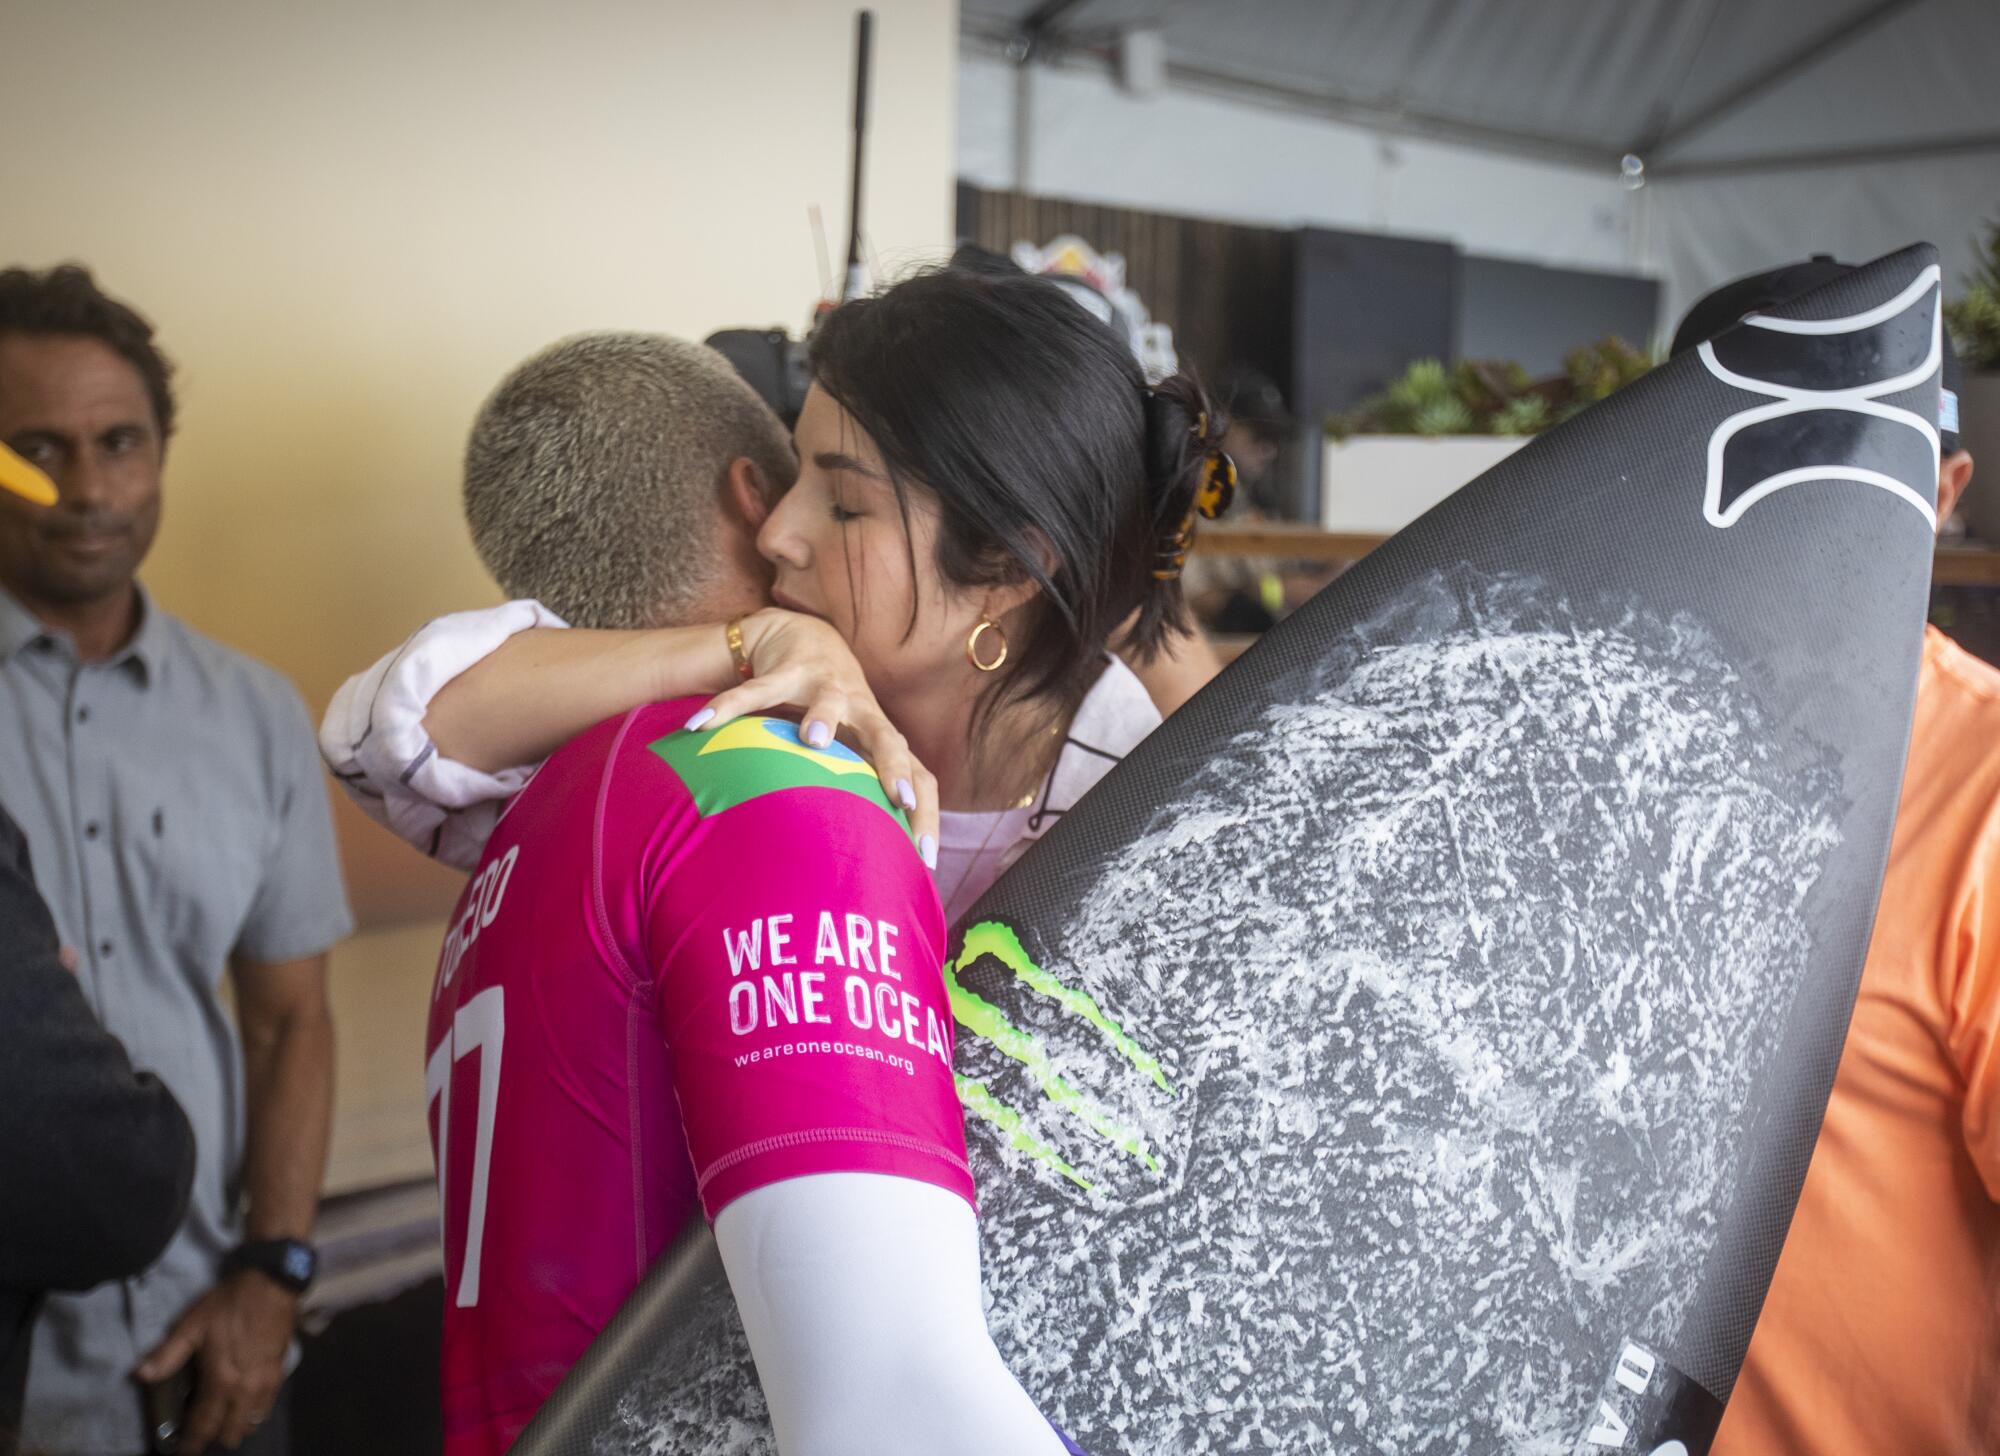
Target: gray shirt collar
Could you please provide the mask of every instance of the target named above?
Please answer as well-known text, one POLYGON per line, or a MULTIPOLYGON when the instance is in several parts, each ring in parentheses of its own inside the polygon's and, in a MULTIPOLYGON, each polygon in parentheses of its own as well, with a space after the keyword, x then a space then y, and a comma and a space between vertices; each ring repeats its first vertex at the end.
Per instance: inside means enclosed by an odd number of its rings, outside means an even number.
MULTIPOLYGON (((169 630, 166 615, 157 610, 144 585, 134 582, 139 596, 139 627, 129 642, 106 661, 106 665, 127 666, 141 686, 150 685, 156 678, 166 650, 165 636, 169 630)), ((46 625, 6 589, 0 587, 0 664, 41 638, 57 643, 72 659, 75 655, 74 643, 68 633, 46 625)))

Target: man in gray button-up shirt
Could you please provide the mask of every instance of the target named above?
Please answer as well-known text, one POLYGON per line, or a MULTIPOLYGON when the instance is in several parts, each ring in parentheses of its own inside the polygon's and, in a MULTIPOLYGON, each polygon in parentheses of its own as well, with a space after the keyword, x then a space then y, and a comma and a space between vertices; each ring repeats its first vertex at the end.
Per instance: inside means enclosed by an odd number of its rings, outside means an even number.
POLYGON ((325 951, 351 929, 310 722, 296 692, 277 674, 199 635, 158 608, 133 579, 159 521, 161 464, 174 410, 165 366, 139 316, 101 294, 82 269, 0 273, 0 439, 55 481, 60 501, 44 508, 0 492, 0 796, 33 844, 40 881, 87 998, 139 1067, 158 1074, 190 1115, 199 1157, 188 1218, 158 1264, 140 1278, 50 1301, 35 1335, 22 1447, 85 1456, 134 1456, 147 1448, 139 1386, 193 1361, 196 1391, 180 1449, 254 1449, 283 1377, 298 1303, 292 1266, 269 1258, 309 1239, 323 1171, 331 1108, 332 1040, 325 996, 325 951), (219 995, 225 969, 234 982, 235 1022, 219 995))

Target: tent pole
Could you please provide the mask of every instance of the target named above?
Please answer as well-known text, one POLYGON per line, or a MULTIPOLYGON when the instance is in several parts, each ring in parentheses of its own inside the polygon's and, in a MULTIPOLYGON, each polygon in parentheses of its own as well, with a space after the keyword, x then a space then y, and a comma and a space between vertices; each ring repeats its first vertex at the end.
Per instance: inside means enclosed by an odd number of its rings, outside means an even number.
POLYGON ((1794 168, 1809 168, 1933 158, 2000 150, 2000 131, 1861 147, 1789 154, 1779 153, 1672 164, 1649 165, 1648 178, 1670 180, 1698 179, 1794 168))

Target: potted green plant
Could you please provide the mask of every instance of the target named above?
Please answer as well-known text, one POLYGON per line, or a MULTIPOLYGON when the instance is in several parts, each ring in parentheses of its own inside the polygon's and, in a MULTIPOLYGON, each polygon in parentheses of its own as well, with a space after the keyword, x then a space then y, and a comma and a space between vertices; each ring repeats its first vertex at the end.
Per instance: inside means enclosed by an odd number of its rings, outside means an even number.
POLYGON ((1975 474, 1964 505, 1972 533, 1988 544, 2000 545, 2000 220, 1990 225, 1973 272, 1967 277, 1965 292, 1945 305, 1945 315, 1961 367, 1959 410, 1961 443, 1975 458, 1975 474))
POLYGON ((1527 439, 1610 394, 1652 367, 1649 357, 1614 337, 1570 352, 1562 374, 1536 381, 1516 362, 1467 360, 1449 368, 1434 359, 1417 360, 1392 384, 1348 413, 1328 419, 1322 478, 1322 523, 1332 531, 1392 533, 1525 444, 1527 439))

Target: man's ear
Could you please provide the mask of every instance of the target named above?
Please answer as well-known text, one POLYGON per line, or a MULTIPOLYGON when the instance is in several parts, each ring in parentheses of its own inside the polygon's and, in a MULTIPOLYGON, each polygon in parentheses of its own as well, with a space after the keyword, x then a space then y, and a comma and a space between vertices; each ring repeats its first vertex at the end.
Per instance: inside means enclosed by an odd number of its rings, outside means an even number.
POLYGON ((771 512, 771 484, 768 477, 755 461, 747 457, 737 457, 731 461, 725 472, 724 490, 726 508, 741 520, 752 537, 758 533, 771 512))
POLYGON ((1944 456, 1940 464, 1937 498, 1937 519, 1941 529, 1962 497, 1973 477, 1974 461, 1970 451, 1961 449, 1944 456))

